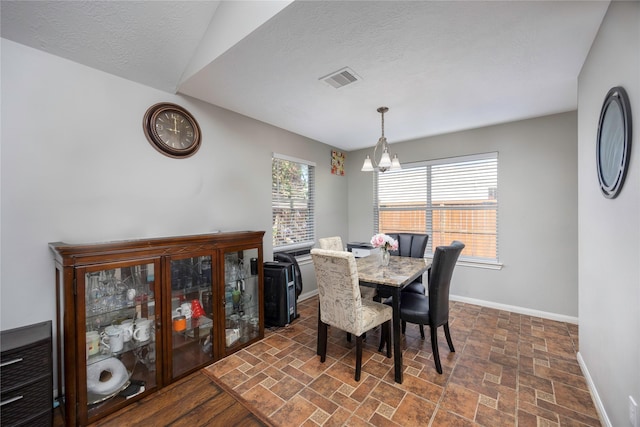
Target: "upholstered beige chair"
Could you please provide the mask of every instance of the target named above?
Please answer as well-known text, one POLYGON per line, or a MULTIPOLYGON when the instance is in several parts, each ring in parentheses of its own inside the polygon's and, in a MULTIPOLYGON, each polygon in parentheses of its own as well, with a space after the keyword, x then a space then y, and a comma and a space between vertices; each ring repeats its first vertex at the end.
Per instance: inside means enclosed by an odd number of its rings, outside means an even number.
MULTIPOLYGON (((333 237, 321 238, 318 241, 320 249, 336 251, 344 251, 344 247, 340 236, 333 237)), ((376 288, 362 286, 361 288, 360 286, 361 296, 364 299, 371 299, 373 300, 376 294, 376 288)))
POLYGON ((344 251, 344 248, 341 237, 337 236, 333 237, 321 238, 318 240, 320 249, 339 251, 344 251))
MULTIPOLYGON (((321 362, 325 363, 327 348, 327 329, 328 325, 341 329, 356 336, 356 365, 355 380, 360 381, 362 360, 362 335, 377 326, 382 325, 381 332, 389 344, 390 340, 390 326, 392 315, 392 310, 389 306, 369 300, 361 299, 356 263, 354 256, 351 252, 316 249, 311 249, 319 294, 319 302, 320 306, 318 328, 318 353, 321 357, 321 362)), ((391 346, 387 344, 387 357, 391 357, 391 346)))

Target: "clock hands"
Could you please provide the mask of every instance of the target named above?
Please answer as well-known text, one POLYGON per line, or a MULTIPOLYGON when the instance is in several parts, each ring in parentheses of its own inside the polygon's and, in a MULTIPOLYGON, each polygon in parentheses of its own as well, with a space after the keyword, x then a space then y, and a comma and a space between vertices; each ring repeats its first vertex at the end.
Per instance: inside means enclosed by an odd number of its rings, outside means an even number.
POLYGON ((173 132, 176 136, 179 132, 180 134, 180 131, 177 126, 177 119, 174 115, 173 120, 174 124, 174 128, 173 129, 169 128, 168 127, 168 131, 173 132))

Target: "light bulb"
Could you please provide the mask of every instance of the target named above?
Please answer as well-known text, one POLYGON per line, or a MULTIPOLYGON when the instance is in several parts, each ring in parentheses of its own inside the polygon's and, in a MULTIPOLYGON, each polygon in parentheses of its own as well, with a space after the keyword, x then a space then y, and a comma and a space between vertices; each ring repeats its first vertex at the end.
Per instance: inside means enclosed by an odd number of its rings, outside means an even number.
POLYGON ((394 155, 391 162, 391 169, 389 170, 398 170, 402 169, 401 165, 398 158, 397 154, 394 154, 394 155))
POLYGON ((392 164, 390 156, 387 149, 385 148, 380 161, 379 164, 379 168, 390 168, 392 164))
POLYGON ((375 170, 373 168, 373 166, 369 155, 367 155, 363 164, 361 171, 367 171, 367 172, 375 170))

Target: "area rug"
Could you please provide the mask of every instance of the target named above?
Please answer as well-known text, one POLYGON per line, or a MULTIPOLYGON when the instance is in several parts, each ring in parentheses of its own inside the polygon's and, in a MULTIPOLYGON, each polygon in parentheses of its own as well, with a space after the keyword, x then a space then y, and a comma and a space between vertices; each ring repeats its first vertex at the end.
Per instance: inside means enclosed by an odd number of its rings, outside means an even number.
POLYGON ((349 344, 343 331, 330 329, 326 363, 321 363, 316 353, 317 299, 313 298, 299 304, 300 317, 289 326, 267 330, 264 339, 205 368, 204 372, 223 388, 235 396, 262 420, 273 426, 507 426, 601 426, 600 421, 576 359, 577 341, 577 326, 458 302, 451 303, 450 325, 456 352, 450 353, 443 334, 439 332, 439 347, 444 374, 437 374, 432 358, 429 338, 422 340, 416 325, 409 325, 402 343, 404 364, 404 382, 394 383, 393 360, 378 352, 379 330, 368 333, 363 352, 362 379, 355 382, 355 341, 349 344))

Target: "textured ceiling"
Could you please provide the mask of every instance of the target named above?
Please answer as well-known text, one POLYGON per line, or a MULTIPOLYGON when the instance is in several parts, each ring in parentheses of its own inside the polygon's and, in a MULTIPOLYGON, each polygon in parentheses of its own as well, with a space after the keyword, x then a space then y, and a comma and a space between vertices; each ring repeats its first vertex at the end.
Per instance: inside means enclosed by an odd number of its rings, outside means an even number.
POLYGON ((608 1, 353 1, 238 2, 145 1, 1 1, 2 37, 165 91, 182 93, 346 150, 373 146, 380 135, 380 117, 376 110, 382 104, 391 108, 385 116, 385 133, 390 143, 421 137, 572 110, 577 107, 577 77, 608 6, 608 1), (319 79, 347 66, 362 80, 338 90, 319 79), (278 2, 271 13, 254 12, 278 2))
POLYGON ((2 37, 9 39, 136 82, 174 93, 186 66, 193 56, 210 22, 219 2, 111 1, 2 1, 0 8, 2 37))

